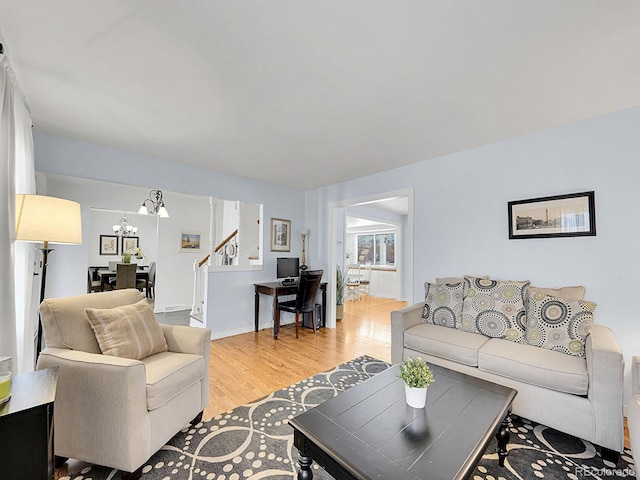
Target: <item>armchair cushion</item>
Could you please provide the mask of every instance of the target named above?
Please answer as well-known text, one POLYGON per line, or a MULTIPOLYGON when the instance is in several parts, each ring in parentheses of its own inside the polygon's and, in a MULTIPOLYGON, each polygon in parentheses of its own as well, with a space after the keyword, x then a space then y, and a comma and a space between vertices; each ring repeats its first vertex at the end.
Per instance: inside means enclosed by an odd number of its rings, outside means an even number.
POLYGON ((151 308, 145 299, 134 304, 125 305, 109 309, 87 308, 85 310, 90 324, 94 332, 102 354, 140 360, 152 355, 168 350, 167 342, 151 308))
POLYGON ((194 384, 198 383, 202 380, 206 370, 203 356, 199 355, 169 352, 163 352, 148 357, 142 360, 145 366, 146 374, 147 410, 152 411, 162 406, 194 384))

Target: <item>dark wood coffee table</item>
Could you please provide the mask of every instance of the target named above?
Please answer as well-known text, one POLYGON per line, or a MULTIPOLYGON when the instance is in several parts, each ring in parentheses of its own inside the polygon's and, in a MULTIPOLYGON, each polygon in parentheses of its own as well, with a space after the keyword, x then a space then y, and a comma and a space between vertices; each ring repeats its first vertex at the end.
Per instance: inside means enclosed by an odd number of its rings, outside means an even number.
POLYGON ((313 459, 336 479, 414 479, 445 480, 469 478, 495 433, 498 440, 498 450, 501 466, 507 454, 506 447, 509 437, 506 422, 516 390, 436 366, 431 366, 437 381, 429 387, 426 409, 414 409, 406 405, 403 381, 397 377, 399 370, 397 365, 329 400, 289 421, 294 430, 294 443, 300 453, 299 480, 312 480, 311 466, 313 459))

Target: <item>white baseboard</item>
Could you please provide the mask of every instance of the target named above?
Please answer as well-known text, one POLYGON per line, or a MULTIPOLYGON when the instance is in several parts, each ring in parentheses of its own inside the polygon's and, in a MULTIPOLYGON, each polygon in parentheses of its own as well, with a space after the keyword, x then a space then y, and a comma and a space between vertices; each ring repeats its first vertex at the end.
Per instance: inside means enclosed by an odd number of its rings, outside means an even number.
POLYGON ((254 327, 245 327, 241 328, 219 332, 214 332, 212 329, 211 336, 211 340, 212 340, 234 336, 240 334, 252 332, 254 331, 254 327))

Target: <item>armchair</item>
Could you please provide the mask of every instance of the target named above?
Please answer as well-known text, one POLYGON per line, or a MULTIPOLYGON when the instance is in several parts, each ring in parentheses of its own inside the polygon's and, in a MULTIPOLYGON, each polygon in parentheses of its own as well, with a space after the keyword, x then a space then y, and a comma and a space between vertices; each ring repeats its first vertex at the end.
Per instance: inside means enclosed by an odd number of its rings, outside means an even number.
POLYGON ((209 376, 210 330, 184 326, 160 325, 169 350, 154 354, 140 360, 103 355, 84 308, 108 309, 137 303, 145 297, 135 288, 63 298, 46 299, 41 305, 40 309, 46 344, 37 362, 37 370, 58 365, 59 370, 54 419, 54 445, 56 457, 72 458, 121 470, 123 479, 140 479, 143 465, 148 459, 189 422, 199 422, 209 397, 209 376))

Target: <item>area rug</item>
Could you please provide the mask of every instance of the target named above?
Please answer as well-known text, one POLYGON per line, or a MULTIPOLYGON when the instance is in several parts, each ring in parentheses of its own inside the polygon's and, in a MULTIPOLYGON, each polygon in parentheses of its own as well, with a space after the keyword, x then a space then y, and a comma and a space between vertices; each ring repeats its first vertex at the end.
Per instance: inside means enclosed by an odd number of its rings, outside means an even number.
MULTIPOLYGON (((363 356, 271 394, 266 397, 194 426, 186 427, 148 461, 143 470, 142 480, 226 480, 297 479, 298 451, 293 445, 293 435, 288 420, 356 385, 387 368, 387 363, 367 356, 363 356)), ((616 466, 604 462, 592 444, 549 428, 512 415, 510 421, 511 438, 508 445, 509 455, 503 468, 498 465, 495 440, 491 443, 473 475, 474 480, 578 479, 584 477, 599 479, 626 479, 636 477, 631 453, 627 449, 616 466)), ((120 480, 120 475, 117 470, 96 466, 86 466, 79 472, 58 480, 120 480)), ((313 469, 314 479, 329 480, 333 478, 314 462, 313 469)))

